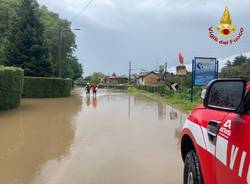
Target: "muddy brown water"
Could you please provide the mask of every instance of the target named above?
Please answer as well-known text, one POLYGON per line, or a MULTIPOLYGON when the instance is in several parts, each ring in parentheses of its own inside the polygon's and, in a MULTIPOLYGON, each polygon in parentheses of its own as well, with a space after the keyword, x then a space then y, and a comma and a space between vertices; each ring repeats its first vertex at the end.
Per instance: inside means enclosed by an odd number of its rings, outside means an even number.
POLYGON ((100 90, 97 98, 87 98, 81 89, 76 89, 73 93, 72 97, 59 99, 23 99, 21 107, 18 109, 5 112, 0 112, 0 184, 168 184, 182 183, 183 164, 181 158, 179 149, 178 136, 185 120, 186 115, 179 112, 170 107, 163 104, 144 97, 130 95, 121 91, 100 90))

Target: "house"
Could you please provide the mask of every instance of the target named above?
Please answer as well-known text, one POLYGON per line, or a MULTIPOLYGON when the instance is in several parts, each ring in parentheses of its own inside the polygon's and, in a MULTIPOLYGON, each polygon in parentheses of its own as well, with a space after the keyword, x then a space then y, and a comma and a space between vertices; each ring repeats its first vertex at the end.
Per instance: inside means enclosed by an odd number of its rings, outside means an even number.
POLYGON ((139 75, 139 84, 142 85, 147 85, 156 84, 158 82, 159 78, 159 76, 156 72, 152 71, 150 72, 141 72, 139 75))
POLYGON ((129 83, 129 79, 128 77, 124 75, 125 76, 118 76, 114 73, 113 72, 112 76, 106 76, 104 80, 104 83, 109 84, 125 84, 129 83))

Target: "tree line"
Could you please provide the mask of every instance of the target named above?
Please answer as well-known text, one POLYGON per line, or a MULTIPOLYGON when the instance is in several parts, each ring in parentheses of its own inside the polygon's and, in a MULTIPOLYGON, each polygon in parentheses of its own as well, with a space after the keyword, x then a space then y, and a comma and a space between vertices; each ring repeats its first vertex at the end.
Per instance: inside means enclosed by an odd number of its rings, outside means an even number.
POLYGON ((83 72, 82 66, 74 54, 76 47, 75 35, 70 28, 72 24, 68 21, 60 18, 59 15, 50 11, 44 6, 39 6, 36 0, 0 0, 0 65, 10 66, 14 66, 23 68, 26 76, 30 76, 53 77, 57 76, 61 73, 60 77, 76 79, 82 76, 83 72), (61 38, 59 37, 61 32, 61 38))
POLYGON ((241 78, 250 81, 250 58, 246 57, 248 56, 240 55, 242 56, 238 56, 232 61, 227 61, 227 62, 226 66, 222 68, 220 75, 220 77, 225 78, 241 78))

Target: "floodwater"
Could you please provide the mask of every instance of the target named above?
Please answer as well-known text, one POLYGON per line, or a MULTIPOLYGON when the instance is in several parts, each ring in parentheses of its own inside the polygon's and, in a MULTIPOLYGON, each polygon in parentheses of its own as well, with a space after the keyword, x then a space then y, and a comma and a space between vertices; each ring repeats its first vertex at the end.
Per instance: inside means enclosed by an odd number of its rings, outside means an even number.
POLYGON ((81 89, 76 89, 73 93, 72 97, 59 99, 24 99, 19 109, 6 112, 0 112, 0 184, 167 184, 182 183, 183 164, 181 158, 179 149, 178 136, 185 120, 185 115, 163 104, 141 96, 133 96, 121 91, 115 91, 101 90, 96 98, 86 98, 81 89))

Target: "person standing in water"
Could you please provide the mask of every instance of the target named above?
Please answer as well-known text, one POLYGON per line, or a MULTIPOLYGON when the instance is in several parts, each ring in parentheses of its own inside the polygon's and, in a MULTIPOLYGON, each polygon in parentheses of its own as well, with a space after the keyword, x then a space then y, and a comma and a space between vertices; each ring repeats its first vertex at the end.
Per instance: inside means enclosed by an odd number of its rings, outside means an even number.
POLYGON ((87 96, 88 95, 90 95, 90 91, 91 87, 90 83, 87 83, 86 87, 85 88, 87 96))
POLYGON ((96 84, 92 84, 91 86, 93 93, 94 96, 96 96, 97 92, 97 85, 96 84))

